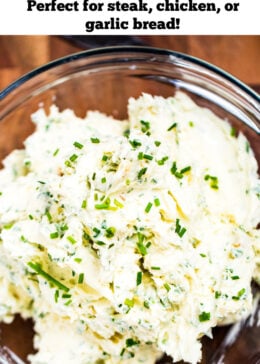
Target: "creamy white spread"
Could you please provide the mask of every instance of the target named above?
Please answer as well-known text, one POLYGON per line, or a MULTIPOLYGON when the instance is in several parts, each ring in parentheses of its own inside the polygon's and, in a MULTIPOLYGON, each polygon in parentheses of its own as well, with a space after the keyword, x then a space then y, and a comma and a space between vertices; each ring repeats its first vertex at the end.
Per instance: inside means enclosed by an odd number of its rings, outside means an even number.
POLYGON ((259 234, 256 229, 260 211, 257 163, 246 138, 241 134, 236 136, 231 126, 207 109, 197 106, 188 96, 179 92, 175 97, 163 98, 144 94, 137 99, 130 98, 128 106, 129 119, 121 122, 98 112, 88 112, 85 119, 77 118, 71 109, 60 112, 54 105, 47 116, 42 108, 32 116, 37 129, 25 142, 25 148, 11 153, 4 161, 4 167, 0 173, 0 320, 10 323, 17 312, 26 318, 32 317, 35 323, 35 345, 39 352, 29 357, 32 364, 100 364, 137 363, 152 364, 165 352, 175 361, 182 360, 195 364, 201 360, 201 336, 210 335, 213 326, 235 322, 248 315, 252 309, 252 295, 250 285, 253 276, 260 282, 259 266, 260 254, 259 234))

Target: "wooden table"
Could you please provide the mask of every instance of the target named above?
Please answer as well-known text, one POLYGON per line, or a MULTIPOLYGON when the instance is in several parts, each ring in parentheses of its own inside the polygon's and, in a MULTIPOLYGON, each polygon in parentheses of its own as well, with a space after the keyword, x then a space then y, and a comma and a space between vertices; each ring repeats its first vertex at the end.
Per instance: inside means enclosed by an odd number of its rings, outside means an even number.
MULTIPOLYGON (((224 69, 251 86, 260 85, 260 69, 259 65, 260 55, 260 36, 142 36, 141 39, 147 43, 147 45, 165 48, 189 54, 203 59, 224 69)), ((49 61, 62 56, 82 50, 80 47, 70 43, 60 37, 52 36, 0 36, 0 90, 21 75, 49 61)))

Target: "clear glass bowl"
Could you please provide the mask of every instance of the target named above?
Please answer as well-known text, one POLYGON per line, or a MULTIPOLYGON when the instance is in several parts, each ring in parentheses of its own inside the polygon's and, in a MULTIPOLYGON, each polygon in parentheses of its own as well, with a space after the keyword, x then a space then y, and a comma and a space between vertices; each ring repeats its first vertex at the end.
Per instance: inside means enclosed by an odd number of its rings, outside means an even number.
MULTIPOLYGON (((33 131, 33 126, 30 120, 30 115, 37 110, 41 103, 47 111, 54 102, 60 109, 71 108, 80 116, 84 116, 87 110, 97 110, 123 119, 126 115, 127 101, 129 97, 137 97, 143 92, 166 97, 172 96, 178 88, 190 95, 199 105, 207 107, 223 118, 228 119, 235 128, 242 131, 249 140, 260 164, 260 145, 259 141, 260 127, 260 96, 244 84, 222 70, 201 60, 179 53, 160 49, 140 47, 110 47, 87 51, 72 55, 47 64, 29 73, 10 85, 4 90, 0 92, 0 161, 13 149, 22 147, 24 139, 33 131)), ((224 364, 247 363, 259 363, 260 349, 260 328, 255 325, 251 328, 245 323, 237 341, 225 349, 224 364)), ((31 324, 22 322, 18 317, 12 325, 2 325, 1 344, 9 347, 16 353, 25 360, 26 355, 32 348, 31 340, 32 336, 31 324)), ((223 339, 229 328, 216 328, 214 332, 214 340, 203 339, 203 364, 221 363, 222 353, 223 339)), ((159 363, 170 363, 169 359, 165 358, 159 363)))

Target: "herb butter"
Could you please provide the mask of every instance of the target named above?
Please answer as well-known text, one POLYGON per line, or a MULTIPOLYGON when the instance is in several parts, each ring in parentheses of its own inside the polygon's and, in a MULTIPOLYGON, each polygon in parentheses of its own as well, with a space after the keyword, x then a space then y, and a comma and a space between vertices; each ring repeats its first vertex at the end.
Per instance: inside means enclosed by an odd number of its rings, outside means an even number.
POLYGON ((210 111, 196 105, 188 96, 179 92, 175 97, 165 98, 144 94, 138 99, 130 98, 128 106, 128 120, 120 121, 95 111, 88 112, 86 118, 80 119, 70 110, 60 111, 53 105, 48 116, 42 108, 32 116, 37 130, 25 141, 23 150, 15 150, 4 161, 4 167, 0 173, 0 320, 10 323, 16 313, 33 318, 35 325, 35 346, 38 352, 28 358, 32 364, 101 364, 137 363, 152 364, 165 352, 176 361, 183 360, 195 364, 201 360, 200 338, 204 335, 211 336, 211 327, 237 321, 248 315, 252 309, 252 296, 250 284, 253 277, 259 281, 259 233, 256 229, 259 215, 259 181, 257 175, 257 163, 246 139, 242 134, 236 135, 228 123, 220 119, 210 111))

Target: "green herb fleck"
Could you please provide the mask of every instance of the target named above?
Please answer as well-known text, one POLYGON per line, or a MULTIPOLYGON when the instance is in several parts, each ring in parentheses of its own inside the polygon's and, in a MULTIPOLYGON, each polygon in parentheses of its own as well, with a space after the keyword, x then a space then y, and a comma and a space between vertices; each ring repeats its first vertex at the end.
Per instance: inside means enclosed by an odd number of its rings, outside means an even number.
POLYGON ((236 137, 237 133, 236 129, 234 129, 236 128, 232 126, 230 130, 230 136, 235 137, 236 137))
POLYGON ((231 276, 232 281, 233 280, 237 280, 241 278, 240 277, 236 275, 235 276, 231 276))
POLYGON ((148 301, 144 301, 143 304, 144 307, 148 309, 150 308, 149 302, 148 301))
POLYGON ((165 282, 164 287, 167 291, 168 292, 169 292, 171 288, 169 284, 167 282, 166 284, 165 282))
POLYGON ((137 286, 141 284, 142 282, 142 272, 140 271, 138 272, 137 273, 136 280, 136 284, 137 286))
POLYGON ((53 153, 54 158, 55 157, 55 155, 56 157, 59 152, 59 148, 57 148, 53 153))
POLYGON ((167 131, 171 131, 172 129, 176 128, 177 124, 178 123, 173 123, 167 130, 167 131))
POLYGON ((158 147, 162 144, 161 143, 160 141, 154 141, 155 146, 158 147))
POLYGON ((160 202, 159 198, 155 198, 154 201, 154 203, 156 207, 160 206, 160 202))
POLYGON ((243 288, 237 293, 237 296, 232 296, 233 301, 234 300, 238 300, 245 294, 246 290, 247 289, 243 288))
POLYGON ((59 290, 55 290, 54 299, 56 304, 58 302, 59 294, 59 290))
POLYGON ((63 291, 68 292, 69 290, 69 288, 64 285, 59 281, 57 280, 42 269, 41 265, 38 263, 29 262, 28 265, 28 266, 32 269, 38 274, 47 280, 47 281, 63 291))
POLYGON ((76 141, 72 144, 76 147, 76 148, 81 149, 84 147, 83 144, 80 143, 76 141))
POLYGON ((74 154, 70 156, 69 160, 72 162, 76 161, 76 160, 78 157, 78 155, 74 154))
POLYGON ((80 273, 78 279, 78 284, 82 284, 84 280, 84 273, 80 273))
POLYGON ((141 131, 145 133, 149 132, 150 127, 150 123, 148 121, 140 120, 140 122, 142 126, 141 131))
POLYGON ((187 230, 186 228, 181 226, 180 224, 180 220, 178 219, 176 219, 176 223, 175 232, 176 232, 178 236, 182 238, 185 233, 187 230))
POLYGON ((204 180, 207 181, 211 182, 210 183, 210 187, 213 189, 217 189, 219 188, 218 183, 218 178, 216 176, 212 176, 208 174, 204 176, 204 180))
POLYGON ((77 241, 71 236, 67 236, 67 240, 72 244, 73 244, 73 245, 77 243, 77 241))
POLYGON ((81 208, 85 209, 87 206, 87 201, 85 200, 83 200, 81 206, 81 208))
POLYGON ((55 239, 59 237, 59 233, 57 232, 52 232, 54 233, 50 233, 50 237, 51 239, 55 239))
POLYGON ((100 139, 95 137, 91 137, 93 138, 90 138, 91 142, 95 144, 96 144, 100 143, 100 139))
POLYGON ((157 160, 157 164, 160 165, 160 166, 165 164, 165 163, 169 158, 170 157, 166 156, 164 157, 160 160, 157 160))
POLYGON ((139 141, 137 140, 129 140, 130 145, 135 149, 138 147, 139 147, 143 144, 139 141))
POLYGON ((130 308, 134 307, 134 301, 135 300, 131 299, 126 298, 124 302, 124 304, 128 306, 130 308))
POLYGON ((142 168, 138 173, 137 177, 139 178, 137 179, 141 179, 142 176, 146 173, 147 169, 148 168, 142 168))
POLYGON ((143 154, 143 158, 147 160, 153 160, 153 156, 148 154, 143 154))
POLYGON ((137 341, 131 338, 127 338, 129 339, 126 339, 126 347, 131 347, 139 344, 139 341, 137 341))
POLYGON ((215 297, 217 300, 220 296, 221 298, 221 292, 219 291, 215 291, 215 297))
POLYGON ((111 238, 114 237, 116 230, 116 228, 114 227, 110 227, 106 229, 105 235, 107 238, 111 238))
POLYGON ((149 213, 152 207, 152 203, 150 202, 149 201, 145 208, 145 212, 148 213, 149 213))
POLYGON ((199 321, 202 322, 209 321, 211 316, 210 312, 207 312, 203 311, 199 316, 199 321))

